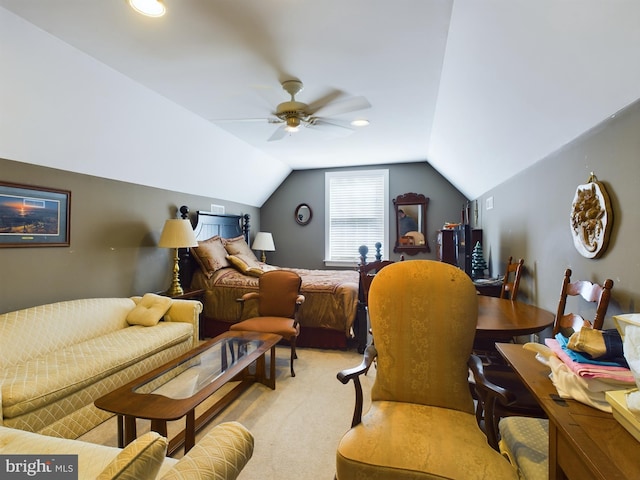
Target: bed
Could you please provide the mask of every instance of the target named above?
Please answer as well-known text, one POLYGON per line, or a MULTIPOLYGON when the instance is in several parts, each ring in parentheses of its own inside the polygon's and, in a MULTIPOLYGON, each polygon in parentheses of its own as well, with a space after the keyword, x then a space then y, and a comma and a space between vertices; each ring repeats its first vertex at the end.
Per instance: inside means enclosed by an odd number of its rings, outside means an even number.
MULTIPOLYGON (((361 343, 359 339, 354 337, 354 326, 358 305, 358 291, 359 273, 354 270, 313 270, 275 266, 260 262, 249 248, 249 215, 227 215, 198 211, 194 231, 200 246, 192 250, 186 271, 191 273, 190 281, 185 283, 192 289, 204 289, 203 310, 201 317, 201 331, 204 337, 213 337, 229 329, 230 324, 239 320, 240 307, 236 299, 248 292, 258 290, 258 278, 261 273, 272 269, 285 269, 298 273, 302 279, 301 291, 306 299, 299 313, 301 332, 297 342, 297 346, 323 348, 347 348, 352 338, 355 343, 361 343)), ((255 306, 245 309, 242 320, 256 314, 255 306)))

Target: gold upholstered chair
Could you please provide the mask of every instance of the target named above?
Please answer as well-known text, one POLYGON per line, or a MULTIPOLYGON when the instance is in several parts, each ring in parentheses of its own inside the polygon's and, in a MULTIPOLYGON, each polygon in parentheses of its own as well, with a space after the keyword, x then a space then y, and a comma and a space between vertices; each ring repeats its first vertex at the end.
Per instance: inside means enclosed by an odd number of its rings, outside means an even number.
POLYGON ((294 360, 297 356, 296 351, 296 341, 300 332, 300 328, 297 317, 299 308, 305 301, 305 297, 299 293, 302 281, 300 276, 294 272, 283 270, 274 270, 263 273, 259 279, 259 291, 247 293, 237 300, 241 303, 240 319, 246 302, 251 301, 258 301, 258 316, 233 324, 229 329, 236 331, 249 331, 279 334, 290 343, 291 349, 290 364, 291 376, 295 377, 294 360))
POLYGON ((475 419, 473 403, 467 382, 468 372, 467 362, 470 357, 477 319, 477 295, 471 279, 461 270, 446 263, 427 260, 412 260, 388 265, 375 275, 369 293, 368 303, 370 319, 375 336, 375 344, 367 347, 362 364, 358 367, 340 372, 337 377, 344 385, 353 379, 356 391, 356 405, 351 428, 342 438, 337 449, 336 476, 337 480, 371 479, 516 479, 517 473, 507 460, 489 446, 475 419), (371 406, 366 414, 362 414, 363 394, 359 377, 377 357, 377 371, 371 394, 371 406))

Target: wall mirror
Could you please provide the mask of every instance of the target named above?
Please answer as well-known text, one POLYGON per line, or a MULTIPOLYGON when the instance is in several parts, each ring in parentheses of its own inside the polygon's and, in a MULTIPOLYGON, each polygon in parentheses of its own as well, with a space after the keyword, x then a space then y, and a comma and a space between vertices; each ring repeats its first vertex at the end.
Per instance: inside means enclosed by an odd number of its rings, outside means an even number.
POLYGON ((394 250, 397 253, 405 253, 409 255, 414 255, 420 252, 430 252, 426 228, 427 228, 427 206, 430 199, 421 194, 413 193, 408 193, 397 196, 393 201, 395 209, 396 223, 396 240, 394 250))
POLYGON ((311 221, 312 215, 312 209, 306 204, 304 203, 297 206, 294 213, 296 222, 301 225, 307 225, 311 221))

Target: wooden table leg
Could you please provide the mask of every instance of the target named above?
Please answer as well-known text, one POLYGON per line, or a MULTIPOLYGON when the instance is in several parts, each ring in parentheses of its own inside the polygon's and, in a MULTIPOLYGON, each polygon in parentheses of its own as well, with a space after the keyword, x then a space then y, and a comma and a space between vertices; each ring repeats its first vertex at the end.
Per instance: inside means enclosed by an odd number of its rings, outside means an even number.
POLYGON ((137 436, 136 425, 136 417, 126 415, 124 418, 124 439, 123 446, 127 445, 135 440, 137 436))
POLYGON ((167 422, 164 420, 151 420, 151 424, 150 428, 151 430, 156 432, 165 437, 167 437, 167 422))
POLYGON ((125 444, 124 443, 124 420, 123 415, 117 415, 117 437, 118 447, 120 448, 124 448, 125 444))
POLYGON ((195 433, 196 429, 195 420, 195 409, 186 414, 186 420, 185 432, 184 451, 185 455, 195 444, 195 433))

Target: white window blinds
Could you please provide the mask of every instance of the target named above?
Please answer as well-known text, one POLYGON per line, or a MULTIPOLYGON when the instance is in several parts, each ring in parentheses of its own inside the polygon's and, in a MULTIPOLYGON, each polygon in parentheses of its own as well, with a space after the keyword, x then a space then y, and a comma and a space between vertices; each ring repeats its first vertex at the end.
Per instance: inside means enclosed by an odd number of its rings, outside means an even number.
POLYGON ((326 261, 356 263, 359 257, 358 248, 362 245, 366 245, 371 253, 375 252, 375 242, 383 243, 383 258, 388 258, 387 238, 388 222, 388 170, 380 170, 329 172, 325 173, 326 217, 326 261))

